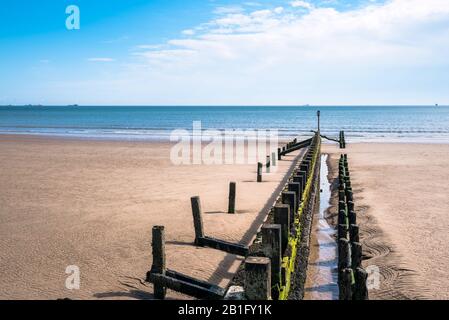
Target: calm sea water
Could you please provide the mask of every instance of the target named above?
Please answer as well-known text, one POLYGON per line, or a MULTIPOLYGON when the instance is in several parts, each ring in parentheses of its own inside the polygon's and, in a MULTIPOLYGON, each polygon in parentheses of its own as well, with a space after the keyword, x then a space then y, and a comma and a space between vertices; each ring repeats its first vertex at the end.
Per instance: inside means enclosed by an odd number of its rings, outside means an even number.
POLYGON ((345 130, 348 142, 368 141, 440 142, 449 143, 449 107, 86 107, 82 107, 0 107, 0 133, 46 135, 86 138, 140 140, 167 140, 174 129, 183 129, 192 130, 192 121, 202 121, 202 129, 278 129, 280 136, 289 137, 310 135, 310 130, 316 129, 316 111, 321 110, 321 130, 323 134, 338 137, 339 130, 345 130))

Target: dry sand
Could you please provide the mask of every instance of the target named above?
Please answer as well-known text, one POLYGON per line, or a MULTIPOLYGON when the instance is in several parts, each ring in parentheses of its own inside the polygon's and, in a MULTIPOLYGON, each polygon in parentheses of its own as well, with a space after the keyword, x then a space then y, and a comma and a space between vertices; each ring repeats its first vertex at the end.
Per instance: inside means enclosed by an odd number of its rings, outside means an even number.
MULTIPOLYGON (((262 222, 268 206, 272 204, 286 173, 291 167, 299 152, 287 157, 280 163, 278 173, 264 176, 264 183, 256 184, 256 165, 173 166, 169 159, 170 145, 138 142, 81 141, 31 137, 0 136, 0 271, 0 299, 53 299, 62 298, 87 299, 104 298, 109 299, 152 298, 152 286, 141 282, 151 265, 151 229, 153 225, 166 225, 167 263, 169 268, 225 287, 236 270, 242 258, 215 250, 193 246, 194 235, 190 203, 190 196, 201 196, 206 234, 225 240, 248 244, 262 222), (70 291, 65 288, 66 268, 69 264, 79 266, 81 273, 81 290, 70 291), (226 214, 229 181, 237 181, 237 215, 226 214)), ((169 291, 169 297, 178 298, 178 294, 169 291)))
MULTIPOLYGON (((348 154, 351 175, 365 256, 364 266, 378 265, 381 272, 381 290, 370 290, 370 299, 412 299, 416 298, 437 299, 449 299, 449 252, 447 248, 449 241, 449 145, 395 144, 350 144, 344 152, 348 154)), ((333 146, 327 145, 321 151, 331 154, 332 178, 336 177, 336 166, 341 150, 333 146)), ((336 211, 335 207, 329 210, 335 218, 336 211)))

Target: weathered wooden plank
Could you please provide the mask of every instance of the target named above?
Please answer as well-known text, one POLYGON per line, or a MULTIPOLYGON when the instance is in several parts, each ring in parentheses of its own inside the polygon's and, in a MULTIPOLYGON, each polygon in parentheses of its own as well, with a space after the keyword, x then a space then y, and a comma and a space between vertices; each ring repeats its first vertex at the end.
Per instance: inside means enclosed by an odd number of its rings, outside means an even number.
POLYGON ((203 237, 198 239, 197 238, 198 242, 197 245, 205 247, 209 247, 215 249, 242 256, 247 256, 250 249, 246 246, 229 242, 209 237, 203 237))
MULTIPOLYGON (((209 287, 209 288, 192 283, 185 280, 188 280, 187 276, 183 276, 179 279, 166 275, 155 273, 148 272, 147 279, 149 282, 162 284, 164 287, 199 299, 218 300, 222 299, 224 295, 224 290, 213 287, 209 287)), ((195 280, 195 282, 199 280, 195 280)))

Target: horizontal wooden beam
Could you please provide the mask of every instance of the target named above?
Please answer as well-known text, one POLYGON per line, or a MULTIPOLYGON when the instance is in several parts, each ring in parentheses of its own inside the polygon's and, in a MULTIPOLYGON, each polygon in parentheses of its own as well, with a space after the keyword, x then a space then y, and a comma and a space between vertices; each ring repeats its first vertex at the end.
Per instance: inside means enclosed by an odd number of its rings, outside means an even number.
POLYGON ((282 152, 281 153, 282 157, 283 156, 294 151, 304 148, 312 144, 313 140, 314 139, 309 139, 304 141, 303 141, 293 145, 289 148, 282 152))
MULTIPOLYGON (((321 135, 320 133, 320 137, 328 140, 331 141, 335 142, 340 143, 340 140, 334 139, 336 138, 331 138, 324 135, 321 135)), ((316 134, 319 132, 312 130, 310 131, 316 134)))
POLYGON ((247 256, 249 252, 249 248, 246 246, 212 238, 208 237, 197 238, 197 245, 205 247, 209 247, 215 249, 242 256, 246 257, 247 256))
POLYGON ((172 271, 167 270, 165 275, 157 273, 148 272, 147 277, 147 281, 154 283, 157 283, 169 289, 194 297, 200 299, 218 300, 223 298, 225 293, 224 289, 219 287, 185 275, 172 271))
POLYGON ((182 281, 187 282, 192 284, 215 292, 221 296, 225 296, 225 290, 222 288, 205 281, 197 279, 187 275, 168 269, 166 271, 166 276, 182 281))

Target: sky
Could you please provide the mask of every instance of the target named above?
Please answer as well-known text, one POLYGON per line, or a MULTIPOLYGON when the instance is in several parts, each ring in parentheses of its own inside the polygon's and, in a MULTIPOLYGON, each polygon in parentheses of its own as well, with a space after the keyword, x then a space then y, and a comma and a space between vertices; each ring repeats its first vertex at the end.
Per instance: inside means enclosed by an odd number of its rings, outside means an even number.
POLYGON ((0 104, 87 105, 383 105, 449 105, 449 0, 314 0, 307 1, 262 0, 232 1, 208 0, 39 0, 2 0, 0 4, 0 104), (68 31, 66 7, 76 5, 80 11, 80 29, 68 31))

